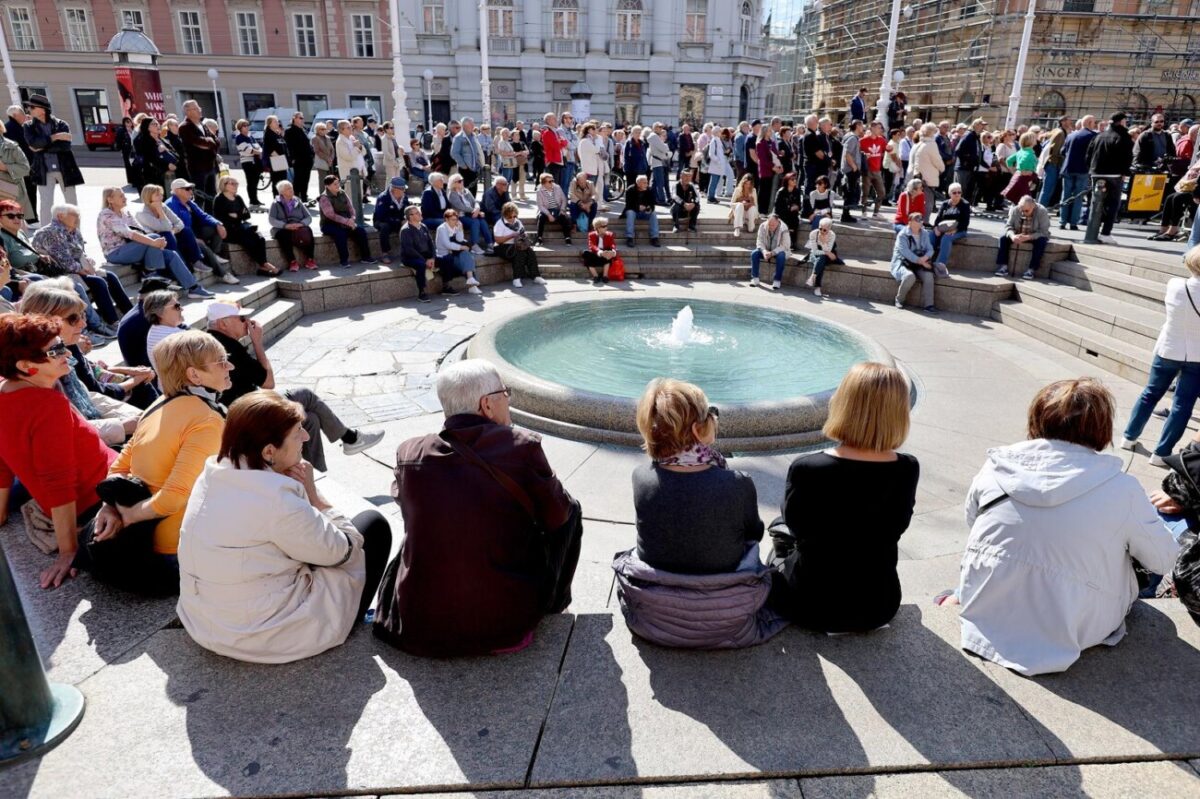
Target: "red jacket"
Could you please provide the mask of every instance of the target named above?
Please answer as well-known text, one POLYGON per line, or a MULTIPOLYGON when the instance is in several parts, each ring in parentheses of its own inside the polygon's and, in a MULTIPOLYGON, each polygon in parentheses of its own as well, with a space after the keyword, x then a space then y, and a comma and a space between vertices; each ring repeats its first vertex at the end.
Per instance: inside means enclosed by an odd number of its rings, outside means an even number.
POLYGON ((603 250, 609 250, 616 251, 615 235, 611 230, 604 233, 602 242, 597 231, 593 230, 588 233, 588 240, 587 245, 589 250, 594 253, 598 253, 603 250))
MULTIPOLYGON (((518 645, 539 622, 544 612, 541 591, 546 567, 546 547, 523 507, 496 479, 458 454, 439 434, 410 439, 399 446, 392 493, 402 511, 406 534, 391 596, 381 597, 375 634, 410 653, 435 657, 485 654, 518 645)), ((495 423, 473 413, 448 417, 443 432, 477 453, 484 461, 523 487, 533 502, 541 529, 553 537, 571 518, 573 501, 548 464, 538 436, 495 423)))
POLYGON ((894 220, 895 224, 908 225, 908 218, 911 213, 917 212, 921 212, 927 222, 928 218, 925 207, 925 196, 923 191, 914 198, 911 198, 907 190, 901 193, 897 207, 897 211, 894 220))
POLYGON ((540 142, 543 148, 545 161, 547 165, 554 164, 563 164, 563 150, 566 144, 552 129, 546 128, 542 128, 540 142))

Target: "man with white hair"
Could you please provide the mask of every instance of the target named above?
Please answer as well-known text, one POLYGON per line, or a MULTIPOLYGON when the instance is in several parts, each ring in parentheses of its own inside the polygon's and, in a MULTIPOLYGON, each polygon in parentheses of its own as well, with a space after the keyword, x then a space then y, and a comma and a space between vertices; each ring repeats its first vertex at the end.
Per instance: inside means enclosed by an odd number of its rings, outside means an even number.
POLYGON ((475 133, 475 123, 471 117, 464 117, 461 121, 461 131, 453 138, 451 148, 451 157, 459 167, 459 174, 463 177, 464 188, 474 197, 480 173, 483 169, 484 157, 475 133))
POLYGON ((1028 266, 1022 274, 1022 279, 1033 279, 1040 265, 1050 234, 1050 220, 1048 211, 1031 196, 1026 195, 1010 210, 1005 232, 1001 237, 997 255, 995 276, 1006 277, 1011 273, 1007 262, 1011 246, 1030 242, 1032 247, 1032 255, 1028 266))
POLYGON ((211 211, 213 200, 217 193, 216 188, 217 164, 220 147, 219 139, 208 131, 203 124, 203 116, 199 103, 194 100, 189 100, 182 106, 186 118, 179 128, 179 133, 184 145, 184 155, 190 177, 200 188, 204 195, 201 199, 205 211, 211 211))
POLYGON ((657 204, 665 206, 669 205, 667 168, 671 158, 671 154, 665 138, 665 130, 662 122, 655 122, 652 127, 652 132, 646 137, 649 162, 653 178, 652 184, 657 204))
POLYGON ((398 447, 393 494, 402 511, 406 535, 400 554, 384 573, 374 635, 407 652, 432 657, 501 654, 528 647, 542 615, 562 612, 570 603, 572 581, 579 556, 582 533, 581 508, 554 474, 536 434, 513 429, 509 403, 511 393, 492 364, 475 358, 453 364, 439 372, 436 388, 446 419, 441 432, 407 440, 398 447))
MULTIPOLYGON (((7 110, 4 136, 17 144, 28 162, 32 160, 32 154, 26 142, 24 129, 24 125, 28 118, 21 105, 10 105, 7 110)), ((28 173, 22 179, 25 187, 29 207, 26 210, 26 221, 30 226, 38 225, 37 204, 37 185, 28 173)))

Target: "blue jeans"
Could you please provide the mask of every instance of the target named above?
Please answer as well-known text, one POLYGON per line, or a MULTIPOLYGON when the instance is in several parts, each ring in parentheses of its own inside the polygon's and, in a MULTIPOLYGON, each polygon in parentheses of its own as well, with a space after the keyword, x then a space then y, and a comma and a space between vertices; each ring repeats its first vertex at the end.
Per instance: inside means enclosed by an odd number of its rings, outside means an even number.
MULTIPOLYGON (((786 253, 781 252, 774 254, 775 268, 773 281, 780 282, 783 276, 786 259, 786 253)), ((751 275, 754 279, 759 277, 760 265, 764 257, 762 251, 756 248, 751 255, 751 275)))
POLYGON ((564 163, 561 167, 559 184, 565 194, 569 192, 570 185, 576 174, 577 166, 573 163, 564 163))
POLYGON ((142 265, 145 272, 160 272, 167 271, 180 286, 189 291, 200 286, 195 278, 187 268, 177 252, 168 249, 160 250, 154 247, 130 241, 105 255, 106 260, 111 263, 126 265, 142 265))
POLYGON ((934 262, 946 265, 948 265, 954 242, 968 235, 966 231, 956 231, 948 234, 935 235, 934 247, 939 252, 934 262))
POLYGON ((1089 187, 1088 173, 1063 173, 1062 202, 1060 208, 1060 222, 1064 224, 1079 225, 1084 197, 1075 195, 1085 195, 1089 187))
POLYGON ((463 227, 471 244, 486 249, 493 245, 494 239, 491 230, 483 217, 478 218, 463 214, 461 218, 463 227))
POLYGON ((444 283, 458 275, 467 275, 473 273, 475 268, 473 257, 470 252, 466 250, 435 258, 435 261, 444 283))
POLYGON ((1038 202, 1045 207, 1049 207, 1051 199, 1057 186, 1060 171, 1058 166, 1053 164, 1047 163, 1045 166, 1044 177, 1038 202))
POLYGON ((569 205, 569 214, 571 218, 580 232, 586 235, 590 229, 592 222, 597 214, 598 206, 594 201, 590 211, 585 211, 577 203, 571 202, 569 205))
POLYGON ((626 238, 632 241, 635 237, 635 220, 643 220, 648 221, 649 227, 650 239, 657 239, 659 236, 659 226, 657 217, 654 212, 641 212, 630 210, 625 213, 626 227, 626 238))
POLYGON ((1190 236, 1188 240, 1187 247, 1189 250, 1195 246, 1200 245, 1200 210, 1195 215, 1190 236))
POLYGON ((1154 451, 1160 457, 1169 455, 1184 433, 1194 405, 1200 393, 1200 362, 1188 362, 1171 360, 1155 355, 1151 365, 1148 383, 1135 404, 1124 434, 1125 439, 1138 439, 1159 400, 1163 397, 1174 379, 1178 376, 1178 381, 1171 410, 1154 451))
POLYGON ((652 175, 651 180, 657 203, 660 205, 667 205, 669 200, 667 182, 667 172, 665 167, 661 166, 656 166, 652 168, 652 175))

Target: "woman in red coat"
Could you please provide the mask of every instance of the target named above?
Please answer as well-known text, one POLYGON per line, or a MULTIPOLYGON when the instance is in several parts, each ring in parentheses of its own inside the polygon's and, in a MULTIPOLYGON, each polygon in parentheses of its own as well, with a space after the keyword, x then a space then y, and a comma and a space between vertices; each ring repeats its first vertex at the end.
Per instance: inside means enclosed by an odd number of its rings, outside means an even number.
MULTIPOLYGON (((614 234, 608 230, 608 219, 604 217, 597 217, 593 222, 593 229, 588 235, 588 246, 581 254, 583 261, 593 279, 593 284, 599 286, 608 282, 612 271, 613 264, 618 258, 614 234)), ((619 276, 613 275, 614 279, 620 280, 624 279, 623 270, 619 276)))
POLYGON ((66 396, 54 387, 71 369, 68 349, 59 336, 59 320, 47 316, 10 314, 0 316, 0 499, 0 525, 6 521, 9 497, 14 477, 19 478, 24 488, 52 519, 59 552, 54 563, 40 574, 41 588, 56 587, 77 573, 73 563, 77 549, 77 528, 96 514, 101 503, 94 488, 104 479, 117 454, 106 446, 95 429, 71 406, 66 396))
POLYGON ((901 193, 898 201, 896 214, 894 218, 894 232, 899 233, 908 226, 908 220, 912 213, 920 213, 927 219, 924 188, 923 183, 920 179, 914 178, 907 183, 905 191, 901 193))

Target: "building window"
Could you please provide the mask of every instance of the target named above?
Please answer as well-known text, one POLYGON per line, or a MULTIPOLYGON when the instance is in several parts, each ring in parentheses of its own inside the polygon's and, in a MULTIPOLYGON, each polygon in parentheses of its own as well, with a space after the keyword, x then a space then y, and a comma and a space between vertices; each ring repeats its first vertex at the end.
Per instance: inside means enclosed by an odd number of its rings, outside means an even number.
POLYGON ((422 0, 423 22, 423 29, 426 34, 445 34, 445 7, 444 0, 422 0))
MULTIPOLYGON (((349 95, 348 99, 349 105, 352 109, 365 108, 369 111, 369 116, 373 117, 377 122, 383 120, 382 107, 382 97, 375 95, 349 95)), ((364 117, 364 122, 368 121, 364 117)))
POLYGON ((1196 114, 1196 101, 1191 95, 1181 94, 1175 98, 1169 110, 1169 119, 1175 119, 1194 118, 1196 114))
POLYGON ((186 10, 179 12, 179 22, 182 46, 184 54, 197 55, 205 53, 199 11, 186 10))
POLYGON ((296 94, 296 107, 298 111, 304 114, 306 120, 311 124, 316 114, 328 108, 328 97, 324 94, 296 94))
POLYGON ((240 11, 235 14, 239 53, 245 56, 257 56, 261 54, 257 12, 246 12, 240 11))
MULTIPOLYGON (((276 108, 276 97, 274 93, 268 92, 245 92, 242 96, 243 104, 247 118, 256 111, 261 109, 276 108)), ((290 124, 290 119, 282 119, 281 121, 285 128, 290 124)))
POLYGON ((107 91, 102 89, 75 89, 75 96, 80 120, 85 126, 111 122, 108 106, 107 91))
POLYGON ((1040 96, 1035 106, 1034 115, 1041 120, 1050 121, 1058 119, 1066 113, 1066 99, 1059 91, 1052 90, 1044 93, 1040 96))
POLYGON ((967 0, 967 1, 960 10, 959 18, 966 18, 974 16, 978 13, 978 3, 974 0, 967 0))
POLYGON ((1064 0, 1063 11, 1067 12, 1082 13, 1093 13, 1095 4, 1094 0, 1064 0))
POLYGON ((685 19, 685 40, 689 42, 705 42, 707 34, 706 28, 707 22, 707 0, 687 0, 685 19))
POLYGON ((120 11, 121 29, 130 29, 145 32, 145 26, 143 12, 141 9, 123 9, 120 11))
POLYGON ((37 46, 31 12, 28 7, 14 7, 9 9, 9 18, 12 37, 12 48, 16 50, 35 50, 37 46))
POLYGON ((984 60, 986 51, 986 37, 982 35, 972 40, 969 46, 968 53, 968 60, 973 64, 978 64, 984 60))
POLYGON ((76 51, 90 51, 95 49, 95 43, 86 8, 66 8, 65 12, 67 40, 69 49, 76 51))
POLYGON ((1156 35, 1138 36, 1134 57, 1134 66, 1152 66, 1154 62, 1159 39, 1156 35))
POLYGON ((696 130, 702 123, 705 112, 705 102, 707 90, 707 86, 697 85, 681 85, 679 91, 679 124, 689 124, 696 130))
POLYGON ((753 10, 751 2, 742 2, 740 13, 740 40, 748 43, 751 39, 753 24, 753 10))
POLYGON ((574 39, 579 37, 579 9, 578 0, 553 0, 552 13, 552 27, 553 37, 557 39, 574 39))
POLYGON ((1147 98, 1143 95, 1138 93, 1131 93, 1128 98, 1125 109, 1124 109, 1129 117, 1128 121, 1130 125, 1143 122, 1147 119, 1149 106, 1147 98))
POLYGON ((616 32, 618 40, 629 41, 640 40, 642 36, 643 4, 642 0, 618 0, 617 9, 616 32))
POLYGON ((353 38, 354 56, 358 58, 375 58, 374 16, 367 14, 352 14, 351 23, 353 38))
POLYGON ((618 125, 635 124, 640 120, 640 102, 642 94, 642 84, 633 82, 618 82, 615 86, 614 96, 615 102, 615 120, 618 125))
POLYGON ((515 13, 513 0, 488 0, 487 7, 488 36, 510 38, 514 37, 515 25, 515 13))
POLYGON ((316 32, 315 15, 311 13, 297 13, 292 16, 296 42, 296 52, 299 57, 318 57, 316 32))

